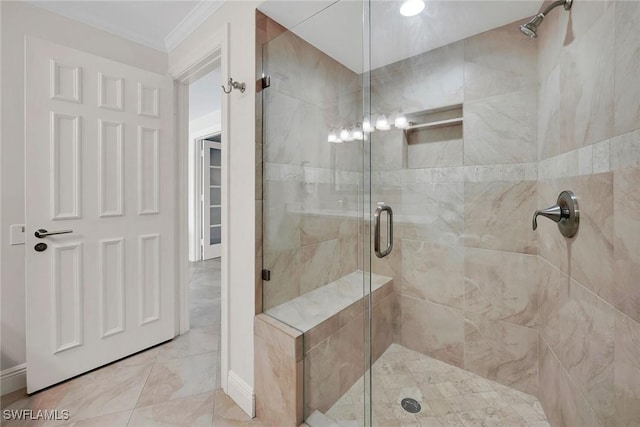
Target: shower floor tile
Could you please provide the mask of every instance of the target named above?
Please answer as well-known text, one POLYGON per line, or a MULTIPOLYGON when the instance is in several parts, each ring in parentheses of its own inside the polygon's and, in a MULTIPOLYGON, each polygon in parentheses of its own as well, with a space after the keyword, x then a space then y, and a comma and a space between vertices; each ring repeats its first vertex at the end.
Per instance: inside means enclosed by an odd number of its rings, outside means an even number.
MULTIPOLYGON (((393 343, 372 367, 373 427, 407 426, 431 427, 550 427, 540 403, 536 397, 500 384, 393 343), (402 408, 400 402, 407 397, 417 400, 423 409, 413 415, 402 408)), ((360 378, 325 414, 340 426, 363 427, 364 378, 360 378)))

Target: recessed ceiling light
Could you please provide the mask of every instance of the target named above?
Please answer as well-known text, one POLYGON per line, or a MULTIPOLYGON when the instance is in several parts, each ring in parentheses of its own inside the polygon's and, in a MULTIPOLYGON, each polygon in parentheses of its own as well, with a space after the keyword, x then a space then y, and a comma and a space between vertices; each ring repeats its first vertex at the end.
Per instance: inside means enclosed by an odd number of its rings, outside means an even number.
POLYGON ((425 8, 425 4, 423 0, 407 0, 400 6, 400 13, 404 16, 410 17, 419 14, 425 8))

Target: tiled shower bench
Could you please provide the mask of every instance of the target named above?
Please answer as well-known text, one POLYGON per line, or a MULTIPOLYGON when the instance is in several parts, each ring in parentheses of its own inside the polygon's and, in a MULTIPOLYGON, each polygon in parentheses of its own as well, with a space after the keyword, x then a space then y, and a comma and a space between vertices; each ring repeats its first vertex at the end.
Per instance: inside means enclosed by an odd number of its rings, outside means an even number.
MULTIPOLYGON (((280 426, 300 426, 305 414, 310 414, 315 410, 326 411, 363 375, 365 364, 363 359, 365 340, 364 330, 368 307, 364 283, 364 272, 358 270, 339 279, 270 309, 255 317, 256 411, 261 420, 280 426)), ((371 273, 371 283, 373 362, 392 344, 393 295, 393 282, 391 278, 371 273)))

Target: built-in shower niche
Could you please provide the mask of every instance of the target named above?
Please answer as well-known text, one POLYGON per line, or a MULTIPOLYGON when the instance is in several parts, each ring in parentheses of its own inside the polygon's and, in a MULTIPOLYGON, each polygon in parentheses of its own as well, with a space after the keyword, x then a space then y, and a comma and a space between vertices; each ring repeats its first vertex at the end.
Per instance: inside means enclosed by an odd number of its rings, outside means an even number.
POLYGON ((406 137, 407 147, 407 160, 406 164, 408 168, 423 168, 439 166, 458 166, 461 162, 460 155, 463 142, 463 108, 461 104, 408 114, 407 119, 410 125, 404 132, 406 137))

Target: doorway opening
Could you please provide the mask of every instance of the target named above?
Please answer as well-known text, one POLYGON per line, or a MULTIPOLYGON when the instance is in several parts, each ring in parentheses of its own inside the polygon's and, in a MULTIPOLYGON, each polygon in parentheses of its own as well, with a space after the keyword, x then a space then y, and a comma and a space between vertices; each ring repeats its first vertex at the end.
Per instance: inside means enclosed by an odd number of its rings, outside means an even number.
POLYGON ((188 140, 189 162, 189 196, 188 205, 189 227, 189 262, 195 262, 221 257, 222 239, 222 143, 221 114, 222 102, 220 92, 221 81, 219 64, 213 63, 212 69, 197 79, 189 82, 189 133, 188 140))

